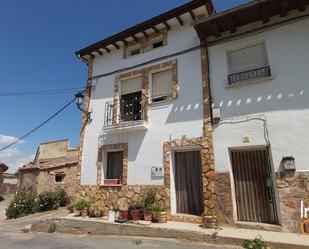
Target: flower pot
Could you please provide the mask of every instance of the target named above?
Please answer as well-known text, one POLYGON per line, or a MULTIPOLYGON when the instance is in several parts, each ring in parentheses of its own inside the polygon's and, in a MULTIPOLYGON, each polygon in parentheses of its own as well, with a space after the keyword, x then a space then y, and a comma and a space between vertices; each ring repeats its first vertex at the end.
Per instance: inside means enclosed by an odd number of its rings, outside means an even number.
POLYGON ((161 212, 157 213, 153 213, 153 219, 151 219, 155 222, 163 223, 167 222, 167 212, 161 212))
POLYGON ((118 218, 125 220, 129 220, 129 216, 130 214, 129 210, 121 210, 119 213, 120 217, 118 218))
POLYGON ((114 222, 115 220, 115 211, 109 211, 108 214, 108 222, 114 222))
POLYGON ((116 185, 120 184, 120 183, 119 179, 104 179, 104 185, 116 185))
POLYGON ((84 219, 88 214, 88 210, 89 209, 85 208, 81 210, 80 209, 80 214, 84 219))
POLYGON ((115 220, 118 220, 120 217, 120 212, 119 211, 115 211, 115 220))
POLYGON ((141 216, 141 210, 131 210, 131 212, 130 212, 132 220, 140 220, 141 216))
POLYGON ((144 211, 144 220, 147 221, 152 221, 153 215, 151 211, 144 211))

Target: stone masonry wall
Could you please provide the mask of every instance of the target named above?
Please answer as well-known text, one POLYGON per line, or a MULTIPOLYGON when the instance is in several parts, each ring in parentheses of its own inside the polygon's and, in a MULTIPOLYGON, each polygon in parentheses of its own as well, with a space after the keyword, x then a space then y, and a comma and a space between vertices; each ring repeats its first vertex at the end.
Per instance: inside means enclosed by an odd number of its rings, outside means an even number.
POLYGON ((230 173, 228 172, 216 172, 215 179, 215 188, 217 203, 216 214, 217 212, 217 221, 219 225, 234 225, 233 210, 232 194, 230 177, 230 173))
POLYGON ((290 176, 285 176, 281 173, 277 173, 276 181, 277 189, 279 195, 281 220, 283 231, 288 232, 300 232, 300 226, 302 221, 301 216, 301 201, 304 201, 304 206, 309 208, 309 172, 294 172, 296 173, 290 176))
POLYGON ((87 185, 83 185, 76 188, 77 197, 79 198, 84 197, 82 198, 87 198, 102 202, 105 207, 105 213, 107 213, 116 203, 120 209, 127 210, 134 200, 142 196, 144 196, 147 191, 151 189, 155 189, 156 193, 156 200, 161 202, 166 206, 168 206, 170 197, 169 194, 169 190, 163 186, 153 185, 137 185, 113 186, 101 186, 87 185))
POLYGON ((76 165, 72 165, 64 167, 54 168, 43 170, 40 171, 37 177, 37 194, 41 193, 45 191, 55 191, 58 186, 62 188, 67 192, 71 199, 75 199, 75 194, 78 187, 79 183, 76 178, 78 169, 77 165, 75 164, 76 165), (61 182, 56 182, 55 179, 55 175, 60 173, 65 175, 63 181, 61 182))

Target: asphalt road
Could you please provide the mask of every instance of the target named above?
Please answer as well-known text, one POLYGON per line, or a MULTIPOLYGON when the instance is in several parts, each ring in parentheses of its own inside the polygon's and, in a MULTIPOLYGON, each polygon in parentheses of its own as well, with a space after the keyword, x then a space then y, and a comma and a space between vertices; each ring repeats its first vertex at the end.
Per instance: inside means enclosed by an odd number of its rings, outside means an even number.
POLYGON ((196 244, 167 239, 154 239, 125 237, 107 236, 77 235, 51 234, 25 233, 7 232, 2 231, 0 234, 0 249, 146 249, 184 249, 188 248, 193 249, 237 249, 240 247, 230 246, 221 246, 202 244, 196 244))

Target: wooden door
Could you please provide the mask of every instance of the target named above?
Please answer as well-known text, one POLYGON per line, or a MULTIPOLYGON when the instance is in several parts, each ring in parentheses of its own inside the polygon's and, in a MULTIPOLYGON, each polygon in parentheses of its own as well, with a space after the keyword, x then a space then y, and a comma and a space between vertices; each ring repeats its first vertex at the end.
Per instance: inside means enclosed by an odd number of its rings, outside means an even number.
POLYGON ((259 149, 237 150, 231 150, 231 160, 234 179, 238 220, 240 221, 265 223, 276 224, 277 222, 277 216, 275 199, 270 161, 268 148, 263 148, 259 149))
POLYGON ((203 212, 203 194, 202 189, 201 166, 201 160, 200 151, 187 151, 185 152, 175 152, 175 181, 177 213, 183 213, 197 215, 201 215, 203 212))

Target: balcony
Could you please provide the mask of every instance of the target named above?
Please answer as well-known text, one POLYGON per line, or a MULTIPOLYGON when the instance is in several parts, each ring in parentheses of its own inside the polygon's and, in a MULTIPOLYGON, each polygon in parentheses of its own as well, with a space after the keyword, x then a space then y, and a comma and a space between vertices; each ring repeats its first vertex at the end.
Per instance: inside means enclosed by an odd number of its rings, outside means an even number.
POLYGON ((234 83, 240 82, 242 81, 255 80, 263 78, 270 77, 271 75, 271 71, 270 66, 266 66, 259 68, 245 71, 228 75, 228 79, 229 85, 232 85, 234 83))
POLYGON ((107 102, 105 104, 104 131, 106 133, 115 133, 139 130, 148 130, 148 124, 146 120, 147 110, 147 98, 143 97, 142 96, 141 92, 137 92, 121 96, 121 98, 113 101, 107 102))

